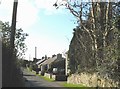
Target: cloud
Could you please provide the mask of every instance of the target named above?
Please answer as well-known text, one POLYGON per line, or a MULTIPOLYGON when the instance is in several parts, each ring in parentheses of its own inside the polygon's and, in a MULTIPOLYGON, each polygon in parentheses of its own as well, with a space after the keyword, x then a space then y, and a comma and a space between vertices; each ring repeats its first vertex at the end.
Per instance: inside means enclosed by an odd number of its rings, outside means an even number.
POLYGON ((37 8, 40 8, 48 10, 53 9, 54 9, 53 4, 54 4, 56 0, 35 0, 35 4, 37 8))
POLYGON ((9 23, 12 19, 12 15, 13 3, 12 4, 13 0, 2 0, 0 6, 0 20, 4 22, 9 21, 9 23))
MULTIPOLYGON (((56 8, 52 5, 57 1, 55 0, 18 0, 18 4, 17 15, 17 27, 19 28, 23 28, 23 30, 27 30, 31 28, 38 20, 39 18, 40 20, 39 11, 44 10, 44 14, 47 15, 59 14, 63 14, 65 13, 62 7, 61 8, 56 10, 56 8)), ((12 21, 12 17, 13 3, 14 0, 2 0, 2 3, 0 5, 0 12, 1 12, 0 16, 0 20, 5 21, 3 22, 7 21, 11 22, 12 21)))
MULTIPOLYGON (((23 28, 23 30, 29 29, 38 19, 39 18, 38 15, 38 9, 35 7, 34 6, 31 2, 30 4, 30 0, 18 0, 17 16, 17 27, 19 28, 23 28)), ((2 0, 2 3, 0 5, 0 12, 1 12, 0 16, 0 20, 5 21, 3 22, 9 21, 10 23, 12 19, 13 1, 15 0, 2 0)))
MULTIPOLYGON (((53 3, 54 5, 57 0, 34 0, 35 6, 39 9, 43 9, 46 15, 59 14, 64 14, 63 8, 62 7, 58 9, 56 9, 53 5, 53 3)), ((58 4, 59 3, 62 1, 58 0, 58 4)))
POLYGON ((20 27, 21 27, 25 29, 29 29, 34 23, 35 25, 35 23, 38 19, 39 18, 38 15, 38 11, 39 13, 38 9, 35 8, 32 3, 31 4, 29 0, 19 0, 18 11, 17 16, 18 20, 17 18, 17 22, 19 26, 20 27))

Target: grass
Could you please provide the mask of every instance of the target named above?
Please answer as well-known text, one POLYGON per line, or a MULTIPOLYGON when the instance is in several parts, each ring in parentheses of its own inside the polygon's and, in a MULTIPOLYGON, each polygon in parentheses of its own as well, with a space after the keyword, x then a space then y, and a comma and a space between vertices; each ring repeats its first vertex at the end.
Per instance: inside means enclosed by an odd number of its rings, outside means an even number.
POLYGON ((87 89, 87 87, 83 85, 79 84, 74 84, 66 83, 61 84, 65 87, 69 89, 69 88, 72 89, 87 89))

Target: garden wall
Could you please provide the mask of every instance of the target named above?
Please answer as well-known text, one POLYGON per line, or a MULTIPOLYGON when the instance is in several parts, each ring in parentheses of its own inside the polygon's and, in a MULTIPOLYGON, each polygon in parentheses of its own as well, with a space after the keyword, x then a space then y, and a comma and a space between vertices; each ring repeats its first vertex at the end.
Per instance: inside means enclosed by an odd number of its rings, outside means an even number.
POLYGON ((97 85, 100 87, 118 87, 119 83, 119 82, 116 81, 116 82, 111 79, 106 78, 102 78, 99 76, 97 76, 97 73, 91 74, 86 73, 82 73, 80 74, 72 74, 72 75, 68 77, 67 83, 77 84, 81 84, 86 86, 89 87, 97 87, 97 85))
POLYGON ((55 75, 47 73, 46 72, 44 76, 49 78, 55 80, 55 75))

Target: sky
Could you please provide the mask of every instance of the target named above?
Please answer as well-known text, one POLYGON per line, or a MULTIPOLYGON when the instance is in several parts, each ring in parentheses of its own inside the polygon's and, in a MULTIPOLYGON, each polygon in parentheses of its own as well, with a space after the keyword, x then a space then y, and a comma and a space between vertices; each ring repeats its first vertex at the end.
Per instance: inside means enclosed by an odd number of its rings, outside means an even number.
MULTIPOLYGON (((29 60, 33 60, 33 59, 35 56, 35 47, 37 47, 37 58, 39 59, 44 56, 46 55, 49 57, 50 57, 54 54, 62 53, 68 50, 69 49, 69 45, 73 35, 73 28, 77 27, 76 26, 74 23, 76 19, 75 18, 69 11, 69 10, 62 6, 58 9, 57 9, 52 5, 57 1, 55 0, 18 0, 17 19, 17 23, 16 27, 18 28, 22 28, 24 32, 29 34, 29 36, 27 37, 25 42, 27 46, 28 50, 26 52, 25 59, 29 60)), ((13 2, 15 0, 0 0, 0 20, 4 22, 5 22, 9 21, 11 25, 12 16, 13 4, 13 2)), ((62 2, 59 0, 58 0, 60 4, 62 2)))

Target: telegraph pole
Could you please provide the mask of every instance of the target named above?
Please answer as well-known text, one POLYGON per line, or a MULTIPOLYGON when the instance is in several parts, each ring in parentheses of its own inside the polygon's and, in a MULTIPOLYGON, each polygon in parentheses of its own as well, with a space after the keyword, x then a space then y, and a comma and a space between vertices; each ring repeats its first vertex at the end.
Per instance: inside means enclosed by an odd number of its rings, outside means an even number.
MULTIPOLYGON (((13 9, 12 18, 11 31, 11 36, 10 40, 11 44, 10 42, 11 48, 13 50, 14 50, 14 46, 15 34, 16 26, 16 22, 17 12, 18 0, 14 0, 13 9)), ((13 54, 13 51, 12 52, 13 54)))
POLYGON ((18 0, 14 0, 13 7, 12 20, 11 29, 10 42, 10 52, 11 50, 10 58, 11 56, 10 61, 10 67, 11 65, 10 72, 10 77, 11 85, 8 86, 14 86, 14 83, 11 81, 15 79, 14 78, 13 76, 15 76, 14 72, 14 69, 15 65, 14 67, 15 63, 14 65, 15 59, 15 50, 14 52, 15 46, 14 42, 15 40, 16 26, 16 22, 17 12, 18 0))

